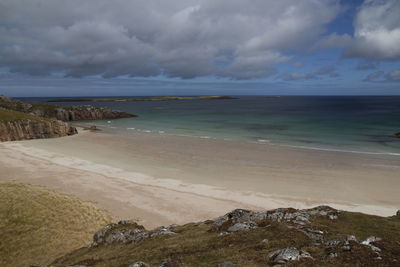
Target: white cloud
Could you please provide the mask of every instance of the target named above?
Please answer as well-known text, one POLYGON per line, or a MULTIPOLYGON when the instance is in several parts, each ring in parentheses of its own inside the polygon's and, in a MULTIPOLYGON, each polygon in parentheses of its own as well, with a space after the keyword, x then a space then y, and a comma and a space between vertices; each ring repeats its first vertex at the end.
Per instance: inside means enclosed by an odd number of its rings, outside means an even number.
POLYGON ((6 67, 12 71, 40 75, 58 72, 71 76, 101 75, 111 77, 123 75, 140 76, 152 76, 163 74, 173 77, 189 78, 208 75, 214 75, 239 79, 268 76, 275 73, 274 64, 287 61, 293 52, 304 50, 317 40, 324 31, 324 25, 332 21, 340 11, 338 0, 256 0, 252 1, 232 0, 171 0, 167 1, 147 0, 88 0, 84 1, 72 0, 65 1, 45 0, 0 0, 0 67, 6 67))
POLYGON ((345 57, 359 57, 374 60, 395 60, 400 59, 400 1, 396 0, 381 0, 377 1, 371 0, 366 0, 357 13, 354 24, 355 29, 354 40, 344 54, 345 57))

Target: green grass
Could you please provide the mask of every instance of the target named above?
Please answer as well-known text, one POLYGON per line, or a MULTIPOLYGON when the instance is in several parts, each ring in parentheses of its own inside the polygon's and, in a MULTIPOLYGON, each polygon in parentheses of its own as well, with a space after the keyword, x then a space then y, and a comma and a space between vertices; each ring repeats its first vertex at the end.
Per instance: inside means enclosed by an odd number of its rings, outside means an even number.
POLYGON ((22 112, 11 110, 0 108, 0 122, 7 122, 24 120, 39 121, 51 121, 51 119, 41 117, 22 112))
POLYGON ((0 266, 5 267, 28 266, 31 264, 44 265, 48 264, 56 258, 61 256, 90 242, 93 233, 111 221, 110 217, 104 212, 90 205, 68 196, 59 194, 41 187, 15 182, 0 182, 0 266))
POLYGON ((134 244, 113 244, 90 248, 82 248, 59 259, 54 266, 65 266, 79 264, 89 264, 93 266, 126 266, 136 261, 143 261, 155 266, 163 261, 170 259, 178 259, 187 266, 215 266, 224 261, 231 261, 240 266, 267 266, 266 254, 275 250, 293 246, 310 252, 315 260, 304 260, 292 262, 287 266, 391 266, 393 258, 397 258, 400 264, 400 220, 396 218, 386 218, 356 213, 342 212, 337 220, 330 220, 316 215, 312 221, 311 227, 317 229, 324 230, 326 240, 345 237, 349 235, 356 235, 360 240, 372 235, 384 238, 380 246, 384 249, 381 253, 383 260, 377 262, 370 248, 359 244, 354 244, 351 252, 343 252, 338 248, 333 249, 340 254, 336 259, 327 257, 327 247, 314 245, 304 234, 294 229, 289 229, 285 223, 269 222, 267 227, 220 236, 218 232, 210 232, 210 225, 203 225, 189 224, 175 228, 174 231, 179 233, 178 235, 157 237, 134 244), (262 242, 267 238, 270 242, 262 242))

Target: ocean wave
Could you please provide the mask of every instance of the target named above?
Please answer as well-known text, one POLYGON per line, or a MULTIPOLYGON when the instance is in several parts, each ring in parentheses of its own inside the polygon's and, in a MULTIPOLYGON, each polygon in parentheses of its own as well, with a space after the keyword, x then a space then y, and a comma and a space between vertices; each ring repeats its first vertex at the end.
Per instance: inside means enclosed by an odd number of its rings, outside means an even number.
POLYGON ((381 155, 400 156, 400 153, 390 152, 378 152, 368 151, 348 150, 343 149, 325 148, 320 147, 304 146, 298 145, 278 144, 272 144, 275 145, 289 147, 305 149, 314 150, 327 151, 336 152, 351 153, 362 154, 381 155))

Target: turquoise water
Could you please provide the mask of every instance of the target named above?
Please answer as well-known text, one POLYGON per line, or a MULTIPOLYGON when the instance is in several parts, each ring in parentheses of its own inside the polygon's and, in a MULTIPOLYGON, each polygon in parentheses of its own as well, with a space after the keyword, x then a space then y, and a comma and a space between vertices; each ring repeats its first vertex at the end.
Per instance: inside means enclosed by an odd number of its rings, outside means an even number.
MULTIPOLYGON (((84 104, 103 106, 136 114, 139 118, 122 119, 110 121, 97 121, 92 123, 99 125, 112 132, 128 134, 133 131, 163 134, 193 136, 201 138, 210 138, 256 142, 262 144, 268 143, 278 145, 298 146, 313 149, 322 149, 366 153, 378 153, 400 155, 400 138, 393 137, 395 133, 400 131, 400 97, 391 96, 379 97, 287 97, 244 96, 237 99, 215 100, 169 101, 117 102, 96 102, 58 103, 63 105, 84 104)), ((44 103, 49 99, 30 98, 24 101, 44 103)))

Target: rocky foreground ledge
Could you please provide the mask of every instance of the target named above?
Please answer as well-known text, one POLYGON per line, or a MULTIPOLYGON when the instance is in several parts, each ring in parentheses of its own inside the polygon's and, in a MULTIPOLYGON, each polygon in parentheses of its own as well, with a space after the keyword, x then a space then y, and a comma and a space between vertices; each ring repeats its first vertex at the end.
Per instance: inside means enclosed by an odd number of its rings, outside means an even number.
POLYGON ((396 215, 388 218, 336 210, 328 206, 321 206, 310 209, 298 210, 290 208, 284 208, 267 211, 253 211, 238 209, 212 220, 189 224, 164 226, 150 231, 133 221, 123 221, 109 225, 95 233, 91 244, 56 260, 51 266, 115 266, 144 267, 155 266, 164 267, 193 266, 217 266, 221 267, 238 266, 400 266, 400 211, 396 215))

